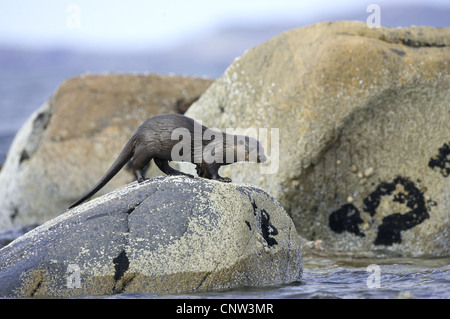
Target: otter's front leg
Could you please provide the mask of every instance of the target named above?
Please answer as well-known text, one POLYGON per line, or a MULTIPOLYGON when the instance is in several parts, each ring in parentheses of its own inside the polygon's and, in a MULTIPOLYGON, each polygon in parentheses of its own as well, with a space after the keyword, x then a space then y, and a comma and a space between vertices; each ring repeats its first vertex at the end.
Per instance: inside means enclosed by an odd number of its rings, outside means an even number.
POLYGON ((218 172, 218 171, 220 167, 219 165, 214 165, 214 163, 209 164, 203 163, 202 162, 201 168, 197 169, 198 173, 200 169, 202 174, 203 175, 199 175, 199 176, 210 179, 216 180, 227 183, 232 182, 231 178, 227 177, 221 177, 218 172))
POLYGON ((196 171, 198 176, 201 177, 205 177, 204 175, 204 171, 203 167, 199 164, 196 164, 196 171))
POLYGON ((144 174, 142 170, 136 170, 135 173, 136 178, 139 184, 140 183, 141 183, 145 181, 146 180, 144 174))

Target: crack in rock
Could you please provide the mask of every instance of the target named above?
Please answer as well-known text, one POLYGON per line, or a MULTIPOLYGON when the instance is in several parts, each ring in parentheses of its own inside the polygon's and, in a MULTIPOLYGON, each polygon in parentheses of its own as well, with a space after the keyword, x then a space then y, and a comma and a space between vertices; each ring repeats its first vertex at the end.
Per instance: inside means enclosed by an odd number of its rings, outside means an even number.
POLYGON ((131 207, 130 206, 126 212, 125 223, 126 230, 123 234, 123 243, 122 248, 119 254, 113 259, 114 269, 115 269, 114 278, 115 283, 112 292, 115 294, 123 292, 126 288, 133 280, 137 274, 129 274, 124 277, 125 273, 129 269, 130 265, 130 261, 127 255, 126 249, 129 245, 130 226, 129 219, 131 215, 140 205, 140 204, 146 200, 160 189, 161 185, 159 185, 154 192, 146 195, 144 199, 140 200, 137 204, 131 207))
POLYGON ((113 259, 114 269, 115 269, 114 278, 115 284, 114 282, 113 293, 115 294, 123 292, 128 284, 135 278, 136 274, 131 274, 130 277, 125 280, 124 276, 125 272, 129 269, 130 261, 128 257, 126 252, 126 248, 129 243, 129 235, 130 231, 129 218, 133 212, 145 199, 135 205, 129 208, 126 212, 125 223, 126 229, 123 236, 123 245, 122 249, 115 259, 113 259), (120 286, 117 286, 121 280, 120 286))
MULTIPOLYGON (((212 273, 216 271, 216 269, 214 269, 214 271, 207 272, 200 281, 198 285, 194 290, 194 291, 198 291, 206 280, 212 273)), ((217 266, 216 267, 217 269, 217 266)))

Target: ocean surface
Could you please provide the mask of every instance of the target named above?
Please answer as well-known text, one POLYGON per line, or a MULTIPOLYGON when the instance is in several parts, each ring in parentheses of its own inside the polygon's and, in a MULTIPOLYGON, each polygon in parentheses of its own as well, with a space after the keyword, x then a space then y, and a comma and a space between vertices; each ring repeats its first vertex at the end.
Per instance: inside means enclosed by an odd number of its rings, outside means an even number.
POLYGON ((312 299, 320 298, 327 299, 450 299, 450 258, 439 258, 431 259, 409 258, 351 259, 330 258, 314 256, 306 256, 303 261, 304 265, 303 277, 300 282, 276 287, 240 289, 219 292, 173 295, 143 294, 120 294, 113 296, 105 296, 105 298, 161 298, 192 299, 312 299), (374 269, 379 266, 379 283, 375 278, 376 274, 374 269))

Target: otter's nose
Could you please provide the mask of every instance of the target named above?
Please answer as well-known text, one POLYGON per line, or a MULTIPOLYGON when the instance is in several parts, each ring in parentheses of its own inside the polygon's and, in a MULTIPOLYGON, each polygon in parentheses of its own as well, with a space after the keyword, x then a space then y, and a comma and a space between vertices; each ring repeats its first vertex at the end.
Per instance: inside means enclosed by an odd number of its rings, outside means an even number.
POLYGON ((258 154, 257 162, 260 163, 265 163, 267 161, 267 157, 263 154, 259 155, 258 154))

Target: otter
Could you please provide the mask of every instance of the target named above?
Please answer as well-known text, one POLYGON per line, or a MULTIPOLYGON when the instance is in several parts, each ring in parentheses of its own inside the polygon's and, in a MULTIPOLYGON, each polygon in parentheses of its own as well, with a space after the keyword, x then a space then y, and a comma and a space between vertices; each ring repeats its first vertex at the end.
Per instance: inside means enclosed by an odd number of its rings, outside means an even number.
POLYGON ((170 161, 192 162, 196 165, 197 176, 224 182, 231 182, 231 178, 219 176, 218 170, 221 166, 243 161, 262 163, 267 159, 262 146, 258 140, 247 136, 229 134, 212 130, 189 117, 178 114, 162 114, 151 117, 144 121, 128 141, 119 155, 108 170, 94 187, 68 208, 70 209, 89 199, 103 187, 130 161, 132 170, 139 184, 145 181, 144 170, 152 159, 159 169, 167 175, 182 175, 192 177, 192 175, 181 172, 168 165, 170 161))

